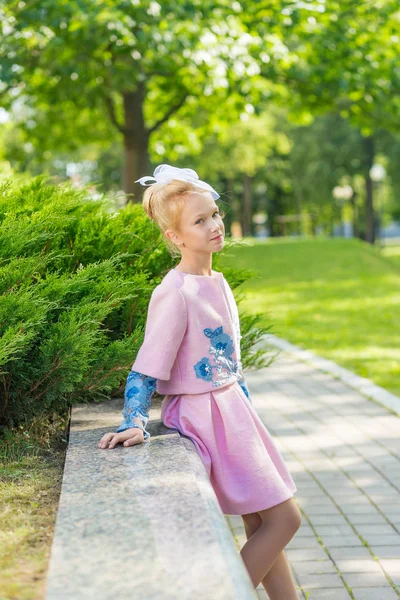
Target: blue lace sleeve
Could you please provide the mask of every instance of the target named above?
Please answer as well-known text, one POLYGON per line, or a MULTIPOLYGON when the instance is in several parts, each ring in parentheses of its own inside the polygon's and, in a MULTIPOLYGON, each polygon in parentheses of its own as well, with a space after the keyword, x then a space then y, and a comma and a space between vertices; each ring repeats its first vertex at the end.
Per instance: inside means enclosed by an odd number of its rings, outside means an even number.
POLYGON ((117 433, 124 431, 129 428, 133 427, 137 427, 142 429, 144 433, 144 439, 150 438, 150 435, 146 428, 149 418, 151 398, 156 388, 157 379, 133 370, 131 370, 127 378, 124 395, 125 400, 124 407, 122 412, 124 419, 118 428, 117 433))
POLYGON ((238 382, 245 394, 249 400, 251 404, 253 404, 250 396, 246 381, 244 377, 240 378, 242 379, 238 379, 238 382))

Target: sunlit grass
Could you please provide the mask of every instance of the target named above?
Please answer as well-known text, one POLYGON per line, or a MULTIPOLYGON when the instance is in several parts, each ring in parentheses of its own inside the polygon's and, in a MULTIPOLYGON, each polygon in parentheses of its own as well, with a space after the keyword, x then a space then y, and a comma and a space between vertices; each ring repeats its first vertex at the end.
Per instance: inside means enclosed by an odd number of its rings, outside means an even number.
POLYGON ((68 416, 54 416, 35 418, 31 424, 4 431, 0 444, 0 598, 10 600, 38 600, 44 597, 46 576, 58 506, 66 448, 65 430, 68 422, 68 416))
POLYGON ((256 276, 240 285, 240 289, 246 292, 240 307, 249 312, 265 312, 265 324, 272 323, 273 327, 271 332, 315 353, 332 360, 400 396, 400 271, 395 246, 381 250, 357 239, 311 239, 281 238, 267 240, 247 241, 246 245, 229 249, 230 256, 224 255, 221 262, 229 266, 250 268, 256 270, 256 276))
POLYGON ((382 255, 386 257, 394 263, 400 268, 400 241, 395 242, 397 243, 390 242, 392 243, 387 243, 382 249, 382 255))

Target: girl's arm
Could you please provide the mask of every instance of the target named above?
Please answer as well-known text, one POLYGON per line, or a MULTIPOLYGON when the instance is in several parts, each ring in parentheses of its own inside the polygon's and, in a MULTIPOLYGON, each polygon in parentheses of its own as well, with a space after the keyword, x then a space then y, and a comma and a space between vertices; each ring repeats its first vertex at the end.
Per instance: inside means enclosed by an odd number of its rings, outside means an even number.
POLYGON ((156 388, 157 379, 153 377, 143 374, 137 371, 131 370, 127 378, 124 395, 125 400, 124 407, 122 412, 124 419, 116 432, 119 433, 129 428, 134 427, 141 428, 144 433, 144 439, 150 438, 150 434, 146 429, 149 418, 151 399, 156 388))
POLYGON ((125 391, 125 403, 123 411, 124 420, 116 432, 119 433, 131 427, 137 427, 142 429, 144 433, 144 440, 151 436, 146 428, 149 419, 150 401, 153 394, 156 389, 156 381, 161 380, 166 381, 170 379, 171 371, 186 330, 187 323, 186 304, 180 289, 159 284, 152 292, 148 308, 144 339, 127 379, 125 391))

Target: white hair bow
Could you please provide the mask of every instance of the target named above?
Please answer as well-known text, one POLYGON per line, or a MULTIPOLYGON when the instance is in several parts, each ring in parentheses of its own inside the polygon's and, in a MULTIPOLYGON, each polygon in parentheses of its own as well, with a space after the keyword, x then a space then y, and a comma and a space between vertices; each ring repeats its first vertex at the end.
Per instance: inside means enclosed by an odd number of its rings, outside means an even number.
POLYGON ((161 164, 156 167, 152 176, 144 176, 134 182, 139 183, 144 186, 156 183, 161 183, 165 184, 174 179, 192 182, 198 187, 209 190, 214 200, 218 199, 220 196, 209 184, 199 179, 198 174, 193 169, 187 168, 179 168, 166 164, 161 164))

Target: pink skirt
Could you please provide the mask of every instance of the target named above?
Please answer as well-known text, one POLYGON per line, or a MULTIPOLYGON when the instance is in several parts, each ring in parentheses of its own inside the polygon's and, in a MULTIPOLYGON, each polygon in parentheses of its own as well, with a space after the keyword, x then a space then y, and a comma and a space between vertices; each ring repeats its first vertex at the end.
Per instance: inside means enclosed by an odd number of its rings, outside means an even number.
POLYGON ((227 515, 242 515, 267 509, 292 497, 297 488, 274 441, 239 384, 235 382, 228 386, 205 393, 172 395, 166 395, 163 400, 161 410, 161 419, 166 427, 175 429, 192 440, 201 458, 223 513, 227 515))

